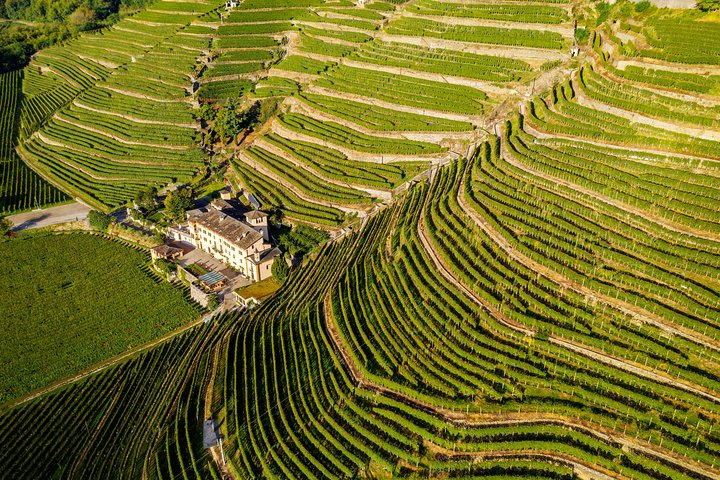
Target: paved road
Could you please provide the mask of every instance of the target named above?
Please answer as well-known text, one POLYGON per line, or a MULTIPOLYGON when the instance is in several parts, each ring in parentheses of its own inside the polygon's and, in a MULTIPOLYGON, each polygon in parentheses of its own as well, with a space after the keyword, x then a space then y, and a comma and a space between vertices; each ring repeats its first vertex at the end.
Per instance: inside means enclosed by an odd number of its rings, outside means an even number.
POLYGON ((85 219, 91 208, 84 204, 79 202, 72 203, 48 208, 9 216, 8 218, 13 222, 15 231, 46 227, 52 225, 85 219))

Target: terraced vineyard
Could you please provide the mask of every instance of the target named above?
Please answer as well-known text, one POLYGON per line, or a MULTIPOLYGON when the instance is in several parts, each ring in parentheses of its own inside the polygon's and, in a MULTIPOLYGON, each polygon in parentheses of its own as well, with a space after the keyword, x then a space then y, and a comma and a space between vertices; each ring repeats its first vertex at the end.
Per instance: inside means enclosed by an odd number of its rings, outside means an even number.
POLYGON ((191 103, 198 61, 208 54, 212 42, 209 33, 186 25, 218 7, 216 2, 162 2, 99 33, 85 35, 67 45, 53 47, 39 52, 27 68, 23 88, 25 94, 20 121, 22 142, 17 150, 22 158, 54 184, 59 185, 68 193, 101 210, 105 210, 127 203, 136 190, 147 184, 188 183, 202 171, 204 155, 197 147, 197 124, 191 103))
MULTIPOLYGON (((39 131, 22 135, 21 153, 54 181, 103 206, 120 205, 142 184, 189 181, 204 160, 196 144, 192 98, 219 103, 239 94, 244 107, 274 105, 278 109, 237 144, 224 144, 218 154, 230 166, 226 176, 288 222, 316 225, 330 231, 333 239, 294 270, 279 292, 248 313, 227 315, 97 374, 2 412, 4 446, 0 466, 14 476, 103 476, 110 472, 155 478, 517 478, 720 479, 720 91, 715 14, 671 11, 623 1, 611 6, 581 2, 417 0, 355 4, 341 0, 248 0, 227 12, 161 3, 119 25, 180 22, 131 61, 110 54, 86 85, 79 78, 68 101, 41 119, 39 131), (223 438, 222 448, 201 449, 200 419, 216 418, 223 438), (76 448, 69 439, 79 435, 91 439, 76 448), (40 463, 34 453, 41 443, 47 459, 40 463)), ((37 69, 30 79, 36 87, 64 80, 60 71, 37 69)))
POLYGON ((23 76, 21 70, 0 75, 0 166, 0 213, 5 214, 58 203, 67 200, 67 196, 49 184, 23 163, 14 151, 18 136, 17 124, 21 107, 23 103, 22 88, 23 76))

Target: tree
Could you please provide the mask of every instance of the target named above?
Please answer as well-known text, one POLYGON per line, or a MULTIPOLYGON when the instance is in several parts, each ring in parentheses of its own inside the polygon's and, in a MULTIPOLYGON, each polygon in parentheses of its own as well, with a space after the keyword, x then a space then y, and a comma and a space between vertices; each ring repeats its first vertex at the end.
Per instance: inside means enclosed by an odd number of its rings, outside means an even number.
POLYGON ((96 19, 96 12, 86 5, 81 5, 72 13, 68 17, 68 24, 80 30, 85 30, 92 27, 96 19))
POLYGON ((209 294, 207 298, 207 308, 208 310, 213 311, 218 308, 219 304, 219 298, 217 294, 209 294))
POLYGON ((192 194, 192 190, 188 188, 180 190, 169 192, 164 202, 166 208, 166 212, 169 217, 178 222, 181 222, 185 220, 185 211, 189 209, 193 205, 192 194))
POLYGON ((93 210, 88 213, 88 222, 91 227, 99 231, 107 231, 111 222, 111 218, 101 212, 93 210))
POLYGON ((13 226, 13 223, 7 218, 3 216, 0 216, 0 236, 4 236, 8 234, 12 230, 13 226))
POLYGON ((146 186, 136 192, 134 199, 137 206, 146 210, 152 210, 156 205, 157 188, 154 186, 146 186))
POLYGON ((703 11, 711 11, 720 10, 720 0, 700 0, 697 5, 698 8, 703 11))
POLYGON ((229 99, 226 105, 219 109, 215 117, 213 125, 213 129, 218 135, 222 143, 224 143, 237 137, 241 130, 241 125, 237 110, 239 106, 237 101, 233 99, 229 99))
POLYGON ((271 270, 273 276, 280 284, 284 283, 287 278, 289 274, 289 267, 284 255, 280 255, 274 259, 271 270))
POLYGON ((211 104, 207 103, 201 106, 198 111, 198 118, 207 122, 214 120, 216 116, 216 112, 211 104))
POLYGON ((169 260, 157 258, 154 263, 157 270, 165 274, 166 276, 176 271, 177 265, 173 262, 169 260))

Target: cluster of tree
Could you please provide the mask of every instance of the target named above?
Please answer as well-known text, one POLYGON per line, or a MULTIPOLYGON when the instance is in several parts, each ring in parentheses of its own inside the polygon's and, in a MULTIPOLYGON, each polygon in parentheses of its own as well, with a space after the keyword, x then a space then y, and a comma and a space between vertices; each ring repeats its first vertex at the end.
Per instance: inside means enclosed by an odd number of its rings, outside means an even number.
POLYGON ((142 7, 151 0, 0 0, 0 19, 10 19, 0 24, 0 73, 21 68, 27 64, 32 54, 36 51, 67 39, 83 31, 109 26, 119 20, 121 13, 142 7))
POLYGON ((146 211, 150 211, 154 210, 157 205, 156 199, 157 195, 157 188, 154 186, 148 186, 137 191, 134 198, 134 202, 138 209, 142 209, 146 211))
POLYGON ((720 10, 720 0, 700 0, 697 5, 698 8, 703 11, 713 11, 720 10))
POLYGON ((279 103, 279 99, 269 99, 255 102, 249 108, 241 109, 240 99, 232 98, 226 101, 224 105, 217 109, 210 104, 205 104, 199 109, 198 117, 206 123, 211 123, 211 129, 205 140, 204 144, 212 144, 216 139, 223 143, 235 140, 241 132, 249 133, 258 125, 262 124, 269 120, 277 111, 279 103))
POLYGON ((286 280, 290 272, 290 270, 287 259, 286 260, 285 255, 281 255, 276 258, 273 262, 271 270, 274 277, 278 283, 283 284, 286 280))

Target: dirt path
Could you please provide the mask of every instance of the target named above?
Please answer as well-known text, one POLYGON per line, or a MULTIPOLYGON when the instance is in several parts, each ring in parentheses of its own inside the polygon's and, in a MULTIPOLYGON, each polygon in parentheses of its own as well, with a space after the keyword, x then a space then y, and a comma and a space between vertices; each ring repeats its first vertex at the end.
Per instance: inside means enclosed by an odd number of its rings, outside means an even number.
POLYGON ((430 37, 386 34, 383 30, 375 37, 385 42, 391 42, 404 43, 424 47, 446 49, 478 54, 511 58, 527 61, 534 60, 543 62, 569 59, 569 53, 564 50, 553 50, 525 47, 517 47, 475 43, 441 39, 430 37))
POLYGON ((188 324, 155 340, 104 361, 99 364, 76 375, 55 383, 49 386, 36 391, 19 399, 2 406, 2 410, 14 408, 53 391, 93 375, 107 368, 117 364, 143 351, 150 349, 175 337, 201 324, 206 320, 204 315, 203 317, 188 324))
POLYGON ((596 110, 627 119, 633 122, 669 131, 703 139, 714 141, 720 141, 720 131, 707 127, 693 127, 686 124, 681 124, 672 121, 649 117, 641 113, 632 111, 606 104, 588 97, 585 92, 578 79, 579 72, 575 71, 571 77, 574 85, 575 97, 580 105, 596 110))
POLYGON ((336 150, 342 153, 349 159, 354 161, 376 163, 385 164, 383 163, 425 160, 431 161, 448 155, 443 153, 427 155, 410 155, 388 154, 376 154, 361 152, 349 149, 344 145, 334 143, 311 136, 299 133, 284 127, 279 121, 273 120, 271 130, 281 136, 289 140, 297 140, 316 144, 336 150))
POLYGON ((346 58, 341 58, 340 63, 350 67, 382 72, 398 75, 407 76, 447 84, 467 86, 481 91, 488 94, 499 96, 507 95, 517 93, 514 85, 510 84, 506 87, 498 86, 498 84, 480 80, 437 73, 427 72, 405 68, 374 64, 346 58))
MULTIPOLYGON (((696 103, 710 107, 720 105, 720 100, 718 97, 700 93, 683 93, 682 91, 658 85, 649 84, 631 80, 617 76, 607 69, 605 64, 601 61, 597 53, 591 49, 586 49, 587 57, 590 61, 593 68, 596 72, 616 83, 624 84, 643 89, 662 95, 678 99, 684 101, 696 103)), ((618 64, 623 63, 620 60, 618 64)))
POLYGON ((99 83, 95 86, 108 90, 127 96, 148 100, 160 103, 166 103, 189 102, 191 101, 190 97, 179 98, 175 99, 165 99, 142 94, 136 92, 115 87, 111 85, 104 83, 99 83))
MULTIPOLYGON (((569 181, 556 177, 552 176, 518 161, 510 154, 505 149, 504 161, 533 175, 555 183, 559 184, 588 196, 594 197, 602 202, 615 207, 624 211, 630 212, 655 223, 659 226, 680 234, 688 235, 715 242, 720 241, 720 234, 715 234, 691 227, 666 219, 646 210, 620 202, 598 192, 569 181)), ((523 125, 532 127, 530 129, 525 128, 526 132, 531 134, 535 128, 527 120, 523 125)))
MULTIPOLYGON (((666 322, 663 318, 633 306, 617 299, 601 296, 597 294, 600 298, 604 297, 609 301, 614 303, 619 310, 632 316, 643 322, 651 324, 671 334, 681 336, 701 345, 720 352, 720 343, 715 340, 700 334, 689 328, 679 326, 666 322)), ((565 185, 567 183, 553 177, 544 175, 519 162, 508 159, 513 157, 507 153, 503 146, 503 160, 512 165, 530 174, 536 175, 549 181, 565 185)), ((576 190, 599 199, 603 201, 601 196, 594 193, 582 192, 582 189, 574 188, 576 190)), ((556 192, 558 195, 565 196, 558 192, 556 192)), ((571 189, 574 184, 570 184, 571 189)))
POLYGON ((290 79, 302 84, 308 84, 314 81, 320 77, 320 75, 297 72, 275 68, 271 68, 268 72, 268 77, 280 77, 290 79))
MULTIPOLYGON (((647 323, 656 323, 651 319, 627 308, 625 303, 599 294, 575 283, 558 273, 545 267, 520 253, 476 214, 465 202, 461 190, 458 195, 461 208, 468 214, 476 225, 487 233, 493 241, 513 259, 560 285, 587 297, 596 299, 647 323)), ((557 345, 616 368, 620 368, 642 377, 696 394, 719 404, 720 397, 698 386, 663 373, 595 350, 568 340, 551 336, 549 341, 557 345)), ((441 274, 456 287, 461 290, 503 324, 523 334, 533 336, 535 332, 507 318, 498 310, 465 286, 439 258, 425 233, 424 220, 421 220, 418 231, 421 244, 433 261, 441 274)), ((712 345, 699 342, 712 349, 712 345)), ((672 333, 682 334, 672 328, 672 333)), ((699 339, 692 338, 697 344, 699 339)))
POLYGON ((642 60, 626 59, 617 61, 617 68, 623 69, 627 66, 636 66, 642 68, 651 68, 673 72, 697 74, 705 75, 709 74, 714 75, 720 75, 720 66, 714 65, 686 65, 673 63, 647 57, 642 57, 642 60))
POLYGON ((442 16, 419 14, 406 11, 401 16, 408 18, 424 19, 455 26, 471 26, 501 28, 521 30, 548 31, 557 33, 568 39, 574 38, 574 33, 572 24, 558 24, 528 23, 467 17, 442 16))
POLYGON ((314 85, 309 85, 305 90, 310 93, 315 93, 331 97, 341 97, 345 99, 361 103, 369 104, 399 112, 403 112, 445 119, 472 123, 476 125, 482 124, 483 120, 482 115, 470 115, 446 112, 415 107, 393 103, 371 97, 364 96, 345 92, 342 92, 314 85))
POLYGON ((14 225, 13 230, 18 231, 41 228, 58 224, 71 222, 86 219, 91 207, 79 201, 66 204, 13 215, 7 217, 14 225))
POLYGON ((427 132, 399 131, 373 130, 345 119, 320 110, 296 97, 286 97, 285 104, 291 106, 291 110, 322 121, 331 121, 368 135, 389 138, 419 141, 439 144, 448 139, 464 140, 468 141, 472 135, 473 131, 459 132, 427 132))
POLYGON ((100 154, 94 151, 63 143, 47 137, 39 131, 33 133, 33 137, 36 137, 46 144, 77 152, 79 152, 111 162, 122 164, 134 165, 132 164, 141 165, 166 166, 180 167, 183 166, 182 163, 159 161, 152 161, 132 160, 109 157, 100 154))
POLYGON ((313 197, 300 190, 300 189, 286 179, 276 174, 252 158, 243 151, 236 153, 236 158, 240 161, 251 167, 259 173, 275 181, 287 189, 306 202, 318 204, 338 209, 346 213, 355 213, 359 216, 366 216, 368 212, 372 207, 372 203, 355 205, 349 204, 335 203, 324 199, 313 197))
POLYGON ((162 149, 181 150, 186 150, 190 148, 189 146, 158 144, 134 141, 125 139, 104 130, 83 124, 68 118, 62 117, 57 113, 55 113, 52 118, 57 121, 63 122, 84 130, 96 133, 103 136, 110 138, 120 143, 128 145, 135 145, 162 149))
POLYGON ((682 158, 711 162, 717 164, 718 168, 711 168, 701 167, 714 173, 720 168, 720 159, 711 157, 705 157, 656 148, 648 146, 638 146, 638 145, 602 142, 587 138, 571 135, 550 133, 533 124, 531 119, 526 113, 525 105, 523 104, 520 110, 524 118, 523 126, 523 130, 527 133, 539 139, 551 141, 554 140, 567 140, 576 141, 598 147, 618 150, 623 151, 631 150, 636 152, 662 156, 682 158))

